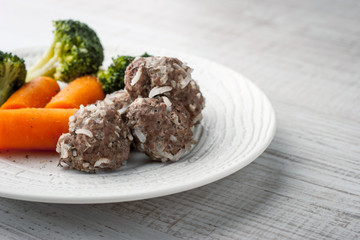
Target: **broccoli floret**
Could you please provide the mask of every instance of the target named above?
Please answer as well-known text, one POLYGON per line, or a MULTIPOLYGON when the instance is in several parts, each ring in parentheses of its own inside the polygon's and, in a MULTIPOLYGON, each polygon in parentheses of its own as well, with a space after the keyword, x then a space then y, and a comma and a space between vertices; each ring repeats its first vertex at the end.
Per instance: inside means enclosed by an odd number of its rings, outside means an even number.
POLYGON ((78 21, 70 20, 59 20, 53 22, 55 28, 54 33, 54 38, 52 44, 41 58, 29 71, 26 81, 29 81, 35 77, 40 76, 49 76, 61 81, 68 82, 83 75, 92 74, 97 72, 103 61, 104 57, 103 48, 99 39, 95 32, 87 25, 78 21))
POLYGON ((98 77, 102 85, 103 91, 108 94, 121 89, 124 88, 124 79, 125 71, 127 67, 135 58, 136 57, 128 56, 117 56, 116 58, 112 58, 112 62, 111 64, 106 71, 101 71, 98 73, 98 77))
MULTIPOLYGON (((99 71, 98 76, 99 79, 102 84, 103 90, 104 92, 108 94, 124 88, 124 77, 127 66, 136 58, 132 56, 117 56, 116 58, 112 58, 112 62, 111 64, 106 71, 99 71)), ((151 55, 150 55, 145 52, 141 57, 151 57, 151 55)))
POLYGON ((26 73, 26 69, 25 64, 23 59, 17 56, 10 53, 5 53, 0 50, 0 107, 9 97, 13 93, 23 85, 25 81, 26 73))

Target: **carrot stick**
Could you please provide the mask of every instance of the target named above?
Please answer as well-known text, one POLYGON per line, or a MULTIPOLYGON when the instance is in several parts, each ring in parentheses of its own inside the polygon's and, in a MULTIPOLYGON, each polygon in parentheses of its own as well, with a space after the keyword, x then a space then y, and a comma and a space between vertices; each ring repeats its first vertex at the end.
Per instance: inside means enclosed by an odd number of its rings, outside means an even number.
POLYGON ((25 84, 18 90, 13 94, 10 97, 1 107, 1 109, 13 109, 30 107, 33 108, 40 108, 44 107, 49 102, 51 98, 57 94, 60 90, 58 83, 53 79, 49 77, 38 77, 29 82, 25 84))
POLYGON ((33 108, 23 108, 21 109, 0 110, 0 149, 12 149, 27 150, 31 149, 44 150, 55 150, 58 139, 62 133, 68 132, 68 125, 69 117, 75 113, 76 109, 55 109, 33 108))
POLYGON ((88 75, 90 76, 85 76, 78 78, 71 82, 55 96, 52 99, 46 106, 46 108, 79 108, 81 104, 85 106, 94 102, 104 99, 105 95, 102 89, 101 84, 98 79, 94 76, 88 75))

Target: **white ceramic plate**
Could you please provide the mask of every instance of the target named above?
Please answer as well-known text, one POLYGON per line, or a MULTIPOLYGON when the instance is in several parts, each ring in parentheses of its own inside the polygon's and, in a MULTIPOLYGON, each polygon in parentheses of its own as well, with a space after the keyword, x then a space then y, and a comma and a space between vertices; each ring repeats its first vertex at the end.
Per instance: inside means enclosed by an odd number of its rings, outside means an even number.
MULTIPOLYGON (((127 201, 144 199, 167 195, 195 188, 216 181, 237 171, 256 159, 266 148, 270 144, 275 132, 275 115, 272 107, 266 96, 251 82, 239 74, 223 66, 201 58, 185 54, 180 54, 168 51, 129 46, 106 48, 104 66, 108 65, 112 57, 118 54, 139 55, 146 51, 152 54, 178 57, 194 69, 193 76, 198 82, 206 99, 206 107, 203 112, 203 119, 196 131, 199 139, 198 145, 187 155, 177 162, 165 164, 151 161, 144 155, 140 153, 132 153, 127 165, 115 171, 92 174, 88 174, 64 168, 57 167, 58 157, 57 153, 43 152, 28 152, 0 151, 0 196, 10 198, 33 201, 59 203, 99 203, 127 201)), ((25 58, 28 67, 30 66, 45 48, 17 50, 17 54, 25 58)))

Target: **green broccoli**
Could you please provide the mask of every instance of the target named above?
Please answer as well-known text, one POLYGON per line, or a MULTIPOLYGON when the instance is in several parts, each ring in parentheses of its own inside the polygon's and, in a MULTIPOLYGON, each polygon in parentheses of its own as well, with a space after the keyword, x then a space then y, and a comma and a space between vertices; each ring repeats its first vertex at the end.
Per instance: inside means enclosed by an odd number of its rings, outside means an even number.
POLYGON ((83 75, 92 74, 97 72, 103 61, 104 57, 103 48, 99 39, 95 32, 85 24, 78 21, 70 20, 59 20, 53 22, 55 28, 54 33, 54 38, 52 44, 41 58, 29 71, 26 81, 29 81, 35 77, 42 76, 49 76, 61 81, 68 82, 83 75))
POLYGON ((26 73, 26 69, 25 64, 23 59, 17 56, 10 53, 5 53, 0 50, 0 107, 9 97, 13 93, 23 85, 25 81, 26 73))
MULTIPOLYGON (((116 58, 112 58, 112 62, 111 64, 106 71, 99 71, 98 76, 103 88, 103 91, 108 94, 124 88, 124 77, 127 66, 136 58, 132 56, 117 56, 116 58)), ((151 55, 150 55, 145 52, 141 57, 151 57, 151 55)))
POLYGON ((102 85, 103 91, 108 94, 121 89, 124 87, 124 79, 125 71, 127 67, 135 58, 136 57, 128 56, 120 56, 111 59, 113 60, 111 64, 106 71, 99 71, 98 76, 99 79, 102 85))

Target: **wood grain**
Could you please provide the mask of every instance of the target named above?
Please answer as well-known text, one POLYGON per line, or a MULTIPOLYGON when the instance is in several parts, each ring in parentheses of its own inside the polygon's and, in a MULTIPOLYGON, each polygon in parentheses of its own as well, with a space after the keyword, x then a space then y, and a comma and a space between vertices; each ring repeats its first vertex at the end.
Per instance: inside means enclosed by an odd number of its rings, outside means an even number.
POLYGON ((272 102, 277 113, 278 129, 275 139, 266 152, 250 165, 233 175, 209 185, 187 192, 149 200, 114 204, 94 205, 62 205, 25 202, 0 198, 0 235, 5 239, 224 239, 360 239, 360 233, 360 107, 360 70, 360 2, 353 0, 331 0, 299 1, 295 0, 191 1, 108 1, 101 4, 97 2, 65 0, 53 3, 45 1, 1 1, 0 19, 7 24, 0 40, 3 50, 46 44, 51 36, 51 26, 47 23, 53 19, 71 17, 86 21, 97 30, 104 43, 149 45, 192 53, 224 64, 243 74, 263 89, 272 102), (20 36, 27 36, 26 41, 20 36))

